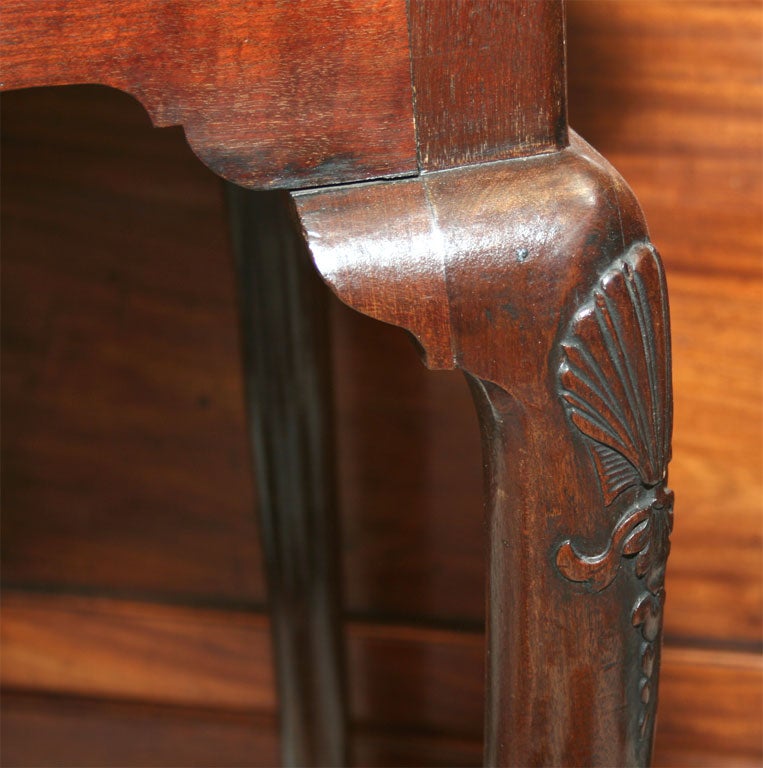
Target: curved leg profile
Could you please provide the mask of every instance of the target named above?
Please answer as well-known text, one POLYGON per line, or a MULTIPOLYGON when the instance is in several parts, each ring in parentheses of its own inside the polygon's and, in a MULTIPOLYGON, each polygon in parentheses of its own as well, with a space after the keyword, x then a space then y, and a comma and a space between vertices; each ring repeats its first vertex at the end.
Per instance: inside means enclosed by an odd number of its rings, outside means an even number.
POLYGON ((478 409, 483 438, 489 538, 487 699, 485 760, 487 765, 644 765, 649 763, 656 705, 665 568, 672 517, 672 493, 665 487, 671 428, 669 329, 664 275, 635 200, 615 171, 575 136, 569 148, 553 154, 426 175, 414 179, 294 195, 297 209, 318 270, 341 298, 359 311, 407 328, 419 339, 430 368, 462 368, 468 377, 478 409))

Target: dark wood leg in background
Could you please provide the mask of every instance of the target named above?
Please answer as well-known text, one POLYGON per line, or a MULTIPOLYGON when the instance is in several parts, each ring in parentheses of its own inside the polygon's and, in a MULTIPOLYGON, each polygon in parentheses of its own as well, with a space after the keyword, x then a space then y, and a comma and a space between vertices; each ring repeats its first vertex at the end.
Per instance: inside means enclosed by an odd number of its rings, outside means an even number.
POLYGON ((632 193, 603 159, 573 135, 571 147, 555 154, 437 173, 410 180, 294 195, 317 267, 341 299, 362 312, 407 328, 420 340, 430 368, 461 368, 468 376, 478 408, 484 447, 488 528, 486 764, 490 766, 644 766, 650 761, 657 689, 665 570, 672 519, 672 493, 665 487, 671 428, 671 401, 667 299, 661 266, 632 193))
POLYGON ((338 527, 334 474, 327 291, 313 268, 302 237, 291 214, 288 194, 252 192, 227 184, 240 297, 245 384, 264 552, 266 564, 280 709, 283 766, 338 766, 346 764, 345 713, 341 632, 338 527))

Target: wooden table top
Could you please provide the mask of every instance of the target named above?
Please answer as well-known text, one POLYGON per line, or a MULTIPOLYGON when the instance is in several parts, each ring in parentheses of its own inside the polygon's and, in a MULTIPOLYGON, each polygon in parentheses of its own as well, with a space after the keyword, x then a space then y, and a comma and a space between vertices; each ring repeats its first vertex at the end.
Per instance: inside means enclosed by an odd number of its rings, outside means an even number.
POLYGON ((182 125, 193 151, 216 173, 244 186, 298 188, 400 176, 557 149, 566 143, 562 0, 312 0, 305 2, 213 0, 204 3, 150 0, 5 0, 0 38, 2 89, 97 82, 126 91, 142 102, 156 126, 182 125))

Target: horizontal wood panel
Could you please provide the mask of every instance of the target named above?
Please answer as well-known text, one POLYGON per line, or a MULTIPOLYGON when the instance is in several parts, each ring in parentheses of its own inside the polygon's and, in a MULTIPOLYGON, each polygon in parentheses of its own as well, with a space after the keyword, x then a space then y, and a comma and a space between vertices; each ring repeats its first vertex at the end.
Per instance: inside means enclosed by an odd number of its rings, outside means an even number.
POLYGON ((244 0, 219 0, 203 3, 90 0, 9 0, 4 5, 0 52, 4 89, 97 82, 127 91, 143 103, 157 126, 182 125, 189 142, 199 157, 219 174, 243 185, 297 187, 412 173, 417 170, 406 5, 404 0, 361 0, 351 3, 323 0, 285 5, 274 0, 253 4, 244 0))
MULTIPOLYGON (((75 765, 81 768, 181 768, 218 768, 223 765, 233 768, 270 768, 278 763, 277 724, 274 717, 186 708, 13 693, 5 693, 2 702, 0 758, 4 765, 34 768, 44 765, 56 768, 75 765)), ((372 766, 415 765, 421 768, 441 766, 478 766, 481 762, 482 743, 475 740, 465 741, 438 734, 386 731, 357 727, 350 734, 354 766, 372 766)))
MULTIPOLYGON (((34 768, 43 764, 52 768, 76 765, 82 768, 141 768, 149 764, 156 768, 216 768, 222 764, 235 768, 255 768, 277 765, 278 759, 276 719, 267 716, 140 704, 130 704, 13 693, 4 693, 2 701, 0 757, 6 765, 34 768)), ((481 764, 482 748, 479 740, 461 740, 433 734, 376 730, 357 727, 351 733, 354 765, 387 768, 394 765, 428 767, 443 766, 477 766, 481 764)), ((653 765, 657 768, 755 768, 760 764, 756 753, 708 750, 695 740, 690 749, 670 743, 664 736, 658 741, 653 765)))
MULTIPOLYGON (((5 765, 26 768, 73 766, 84 768, 161 768, 218 768, 223 765, 233 768, 270 768, 278 763, 277 723, 274 717, 176 707, 12 693, 5 693, 2 702, 0 757, 5 765)), ((354 766, 416 765, 420 768, 440 766, 478 766, 481 762, 482 742, 426 733, 385 731, 357 727, 350 734, 354 766)))
POLYGON ((603 0, 567 3, 570 123, 576 130, 605 154, 613 150, 647 154, 653 163, 665 156, 703 157, 714 156, 732 160, 741 153, 760 151, 760 105, 763 98, 761 75, 760 40, 763 32, 763 9, 757 0, 701 0, 690 4, 664 0, 638 0, 615 3, 603 0))
POLYGON ((663 659, 655 754, 657 764, 672 765, 683 762, 688 765, 709 766, 725 764, 751 765, 763 759, 763 658, 758 654, 739 654, 666 647, 663 659))
POLYGON ((761 467, 761 425, 763 418, 759 386, 763 372, 760 339, 761 284, 757 281, 715 276, 711 281, 679 272, 673 274, 670 285, 673 322, 675 380, 675 429, 670 481, 677 498, 675 529, 667 579, 668 603, 665 614, 666 633, 670 636, 759 643, 763 604, 761 506, 763 483, 761 467))
POLYGON ((6 582, 75 585, 124 593, 261 603, 264 595, 245 423, 232 264, 219 181, 195 160, 177 130, 156 131, 128 96, 104 89, 70 88, 4 94, 3 134, 2 239, 3 575, 6 582))
POLYGON ((277 765, 279 752, 276 720, 272 715, 256 715, 153 705, 10 693, 2 696, 0 728, 0 759, 4 765, 19 768, 38 768, 43 765, 52 768, 146 768, 218 768, 223 765, 232 768, 261 768, 277 765))
POLYGON ((5 687, 73 694, 88 697, 117 698, 215 708, 273 710, 275 705, 268 621, 262 614, 211 610, 93 598, 25 594, 5 591, 0 625, 3 653, 0 662, 0 679, 5 687))
MULTIPOLYGON (((4 765, 26 768, 73 766, 84 768, 153 768, 218 768, 223 765, 233 768, 270 768, 278 763, 277 723, 274 717, 186 708, 13 693, 5 693, 2 698, 0 728, 0 757, 4 765)), ((359 766, 415 765, 421 768, 452 765, 477 766, 481 763, 482 742, 423 733, 383 731, 359 727, 350 732, 353 764, 359 766)))
MULTIPOLYGON (((274 710, 267 619, 256 614, 151 605, 82 597, 38 595, 10 592, 3 595, 2 632, 2 686, 18 691, 89 697, 240 712, 270 712, 274 710)), ((394 755, 397 733, 402 744, 419 742, 423 751, 427 733, 460 744, 479 744, 482 727, 483 639, 479 634, 353 622, 346 625, 352 720, 361 730, 379 734, 377 747, 365 746, 368 764, 380 764, 373 755, 394 755)), ((763 716, 763 661, 758 654, 701 651, 669 646, 664 650, 657 746, 658 764, 691 764, 686 755, 704 756, 705 765, 741 764, 763 758, 760 752, 763 716)), ((478 748, 471 752, 479 760, 478 748)))

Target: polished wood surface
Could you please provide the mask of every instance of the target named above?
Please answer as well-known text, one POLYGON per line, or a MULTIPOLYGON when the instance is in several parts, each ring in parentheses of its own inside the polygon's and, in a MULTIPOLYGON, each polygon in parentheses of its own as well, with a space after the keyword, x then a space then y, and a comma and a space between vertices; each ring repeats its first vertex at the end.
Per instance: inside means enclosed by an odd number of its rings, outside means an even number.
MULTIPOLYGON (((289 116, 295 109, 279 92, 298 90, 302 79, 319 80, 328 73, 341 80, 348 71, 381 65, 379 45, 368 52, 361 47, 329 63, 298 48, 318 49, 357 35, 351 18, 336 18, 334 35, 304 23, 320 17, 325 6, 262 6, 252 15, 245 7, 226 4, 209 8, 134 3, 114 9, 104 6, 36 6, 14 3, 9 32, 2 42, 3 62, 13 73, 5 88, 93 81, 111 85, 126 85, 110 59, 129 60, 127 90, 159 93, 158 109, 166 109, 169 91, 181 84, 173 105, 182 116, 206 109, 205 92, 227 97, 226 109, 211 121, 203 156, 232 161, 236 176, 223 164, 213 169, 243 184, 260 187, 277 186, 283 169, 301 166, 306 136, 287 130, 286 154, 257 164, 264 142, 281 142, 285 132, 279 121, 284 101, 289 116), (260 140, 231 145, 227 134, 242 101, 247 119, 259 124, 260 140), (86 74, 69 73, 73 53, 51 45, 44 34, 52 30, 57 38, 73 35, 77 50, 88 49, 86 74), (192 61, 165 66, 165 60, 179 42, 191 48, 192 61), (214 33, 214 20, 225 30, 262 27, 250 38, 239 35, 233 42, 214 33), (140 23, 122 48, 125 24, 134 15, 140 23), (242 66, 253 47, 259 71, 242 66), (261 51, 270 45, 277 53, 270 63, 261 51), (293 24, 305 33, 293 40, 293 24), (238 71, 231 84, 230 61, 238 71)), ((233 234, 243 293, 245 375, 261 498, 263 540, 276 643, 285 765, 343 764, 345 757, 338 612, 339 581, 327 512, 335 503, 324 457, 330 450, 315 401, 327 402, 326 376, 309 375, 317 369, 310 354, 302 376, 298 354, 322 346, 315 321, 300 309, 310 294, 267 281, 283 267, 283 284, 293 283, 286 256, 276 248, 272 261, 276 270, 249 270, 250 254, 264 238, 259 227, 240 226, 233 234), (276 340, 281 335, 298 358, 283 365, 276 340), (290 317, 309 318, 293 339, 288 336, 301 325, 290 317), (261 339, 277 351, 260 355, 261 339), (247 311, 255 303, 260 314, 247 311), (281 293, 286 301, 271 300, 281 293)), ((567 139, 564 60, 564 21, 561 0, 544 0, 540 3, 510 5, 510 15, 496 20, 489 9, 467 2, 411 8, 410 47, 412 85, 402 69, 392 69, 392 89, 408 95, 427 145, 418 149, 420 171, 562 147, 567 139), (494 128, 495 94, 508 85, 520 95, 504 122, 494 128), (513 54, 508 72, 491 70, 509 47, 513 54), (499 27, 508 30, 509 44, 493 34, 499 27), (434 54, 440 48, 455 54, 446 62, 434 54), (492 88, 485 88, 483 73, 491 72, 492 88), (433 147, 446 158, 429 161, 433 147), (450 40, 467 41, 464 50, 450 40)), ((497 713, 491 703, 487 709, 486 760, 491 765, 530 759, 528 729, 506 705, 497 713), (503 743, 521 744, 512 734, 516 726, 526 740, 510 756, 503 743)), ((588 747, 562 747, 559 738, 543 750, 543 762, 577 754, 609 758, 621 752, 641 764, 650 753, 651 721, 640 726, 644 749, 617 746, 614 752, 591 752, 588 747)), ((324 79, 324 95, 311 108, 335 121, 345 118, 347 109, 324 79)), ((501 668, 489 672, 488 701, 514 699, 513 687, 504 692, 501 668)), ((561 740, 606 744, 601 734, 577 723, 561 740)), ((366 177, 345 168, 331 178, 311 179, 313 184, 362 180, 366 177)), ((561 686, 552 686, 538 701, 540 707, 564 697, 561 686)), ((383 109, 367 122, 370 135, 389 120, 383 109)), ((391 30, 392 42, 402 48, 409 38, 400 27, 391 30)), ((436 312, 449 312, 450 295, 432 303, 436 312)), ((450 328, 433 330, 436 341, 449 344, 450 328)), ((247 209, 239 201, 256 199, 231 195, 233 213, 247 209)), ((491 656, 498 661, 507 651, 503 640, 491 656)), ((324 146, 333 140, 319 127, 319 140, 324 146)), ((373 9, 351 6, 357 17, 373 9)), ((354 155, 340 144, 334 155, 354 155)), ((366 141, 362 125, 352 138, 366 141)), ((493 602, 494 615, 504 609, 501 602, 493 602)), ((379 285, 381 297, 393 283, 379 285)))
MULTIPOLYGON (((215 180, 194 163, 177 130, 152 131, 142 111, 119 94, 63 89, 8 95, 4 110, 3 373, 3 574, 31 606, 37 591, 62 590, 215 607, 224 617, 235 607, 256 611, 264 600, 249 484, 232 276, 221 197, 215 180)), ((761 169, 758 139, 761 11, 758 3, 655 3, 570 3, 568 9, 572 124, 608 156, 634 187, 667 265, 673 314, 676 414, 671 482, 684 510, 673 534, 656 759, 657 765, 755 766, 761 762, 760 641, 760 329, 761 169)), ((459 685, 480 673, 451 653, 446 692, 433 660, 447 639, 477 637, 482 614, 482 532, 468 513, 480 500, 479 439, 466 385, 458 374, 425 372, 403 334, 333 305, 341 483, 347 610, 398 637, 383 674, 372 678, 370 662, 357 669, 371 690, 353 694, 359 764, 479 764, 481 727, 480 694, 462 695, 459 685), (465 709, 452 715, 428 714, 460 698, 465 709), (422 642, 401 656, 402 640, 421 630, 422 642), (442 732, 461 727, 462 739, 442 732), (402 701, 413 704, 395 719, 402 701)), ((105 734, 121 735, 123 763, 172 765, 173 755, 203 754, 198 733, 233 765, 236 755, 275 754, 275 721, 246 719, 234 727, 221 708, 187 724, 188 709, 168 706, 163 717, 139 704, 47 697, 44 691, 66 691, 50 671, 37 677, 33 699, 3 696, 3 754, 30 755, 26 764, 85 764, 87 747, 105 734), (137 734, 153 725, 150 760, 137 734), (256 751, 266 730, 272 752, 256 751)), ((102 696, 120 700, 119 657, 98 669, 102 696)), ((92 643, 66 642, 68 666, 101 663, 92 643)), ((35 666, 54 653, 56 639, 28 645, 35 666)), ((215 661, 198 657, 183 672, 192 678, 215 661)), ((157 666, 142 690, 160 691, 157 666)), ((96 763, 108 764, 108 742, 103 741, 96 763)), ((478 639, 471 658, 482 664, 478 639)))
POLYGON ((707 2, 695 4, 572 2, 568 9, 570 42, 571 123, 627 176, 647 215, 651 234, 665 258, 671 292, 676 386, 675 431, 671 483, 690 511, 676 527, 669 571, 670 588, 665 630, 668 637, 686 643, 711 637, 716 643, 760 649, 763 618, 763 540, 761 528, 763 489, 763 414, 759 383, 763 374, 760 307, 763 296, 763 157, 760 128, 763 97, 763 64, 760 57, 763 10, 758 2, 707 2))
POLYGON ((278 765, 277 724, 273 716, 215 710, 206 708, 172 707, 67 697, 45 697, 5 692, 3 696, 3 717, 0 725, 3 743, 3 763, 21 768, 44 765, 77 766, 81 768, 102 768, 162 766, 169 768, 218 768, 222 765, 238 768, 278 765))
POLYGON ((71 588, 84 585, 118 594, 163 595, 165 599, 212 603, 263 604, 265 599, 248 449, 239 350, 237 306, 227 224, 220 185, 193 157, 178 129, 154 131, 140 108, 122 93, 99 89, 54 89, 27 91, 4 95, 3 234, 3 397, 3 545, 4 581, 71 588), (155 248, 164 236, 170 246, 159 261, 155 248), (46 138, 53 130, 62 138, 57 147, 46 138), (25 221, 36 221, 31 238, 25 221), (25 186, 32 197, 17 194, 25 186))
POLYGON ((129 92, 144 105, 156 126, 182 125, 193 150, 215 172, 235 182, 251 186, 297 187, 412 173, 417 168, 405 0, 312 0, 309 4, 228 0, 201 3, 161 2, 154 0, 10 0, 4 3, 0 42, 3 89, 78 83, 101 83, 129 92))
POLYGON ((402 175, 556 149, 566 144, 566 118, 562 0, 526 0, 473 5, 457 0, 362 0, 349 3, 338 0, 285 4, 272 0, 254 5, 243 0, 220 0, 203 4, 133 0, 110 1, 10 0, 5 5, 0 47, 3 75, 0 89, 84 83, 106 84, 130 93, 144 105, 156 126, 181 125, 196 154, 219 175, 244 186, 293 188, 402 175))
POLYGON ((428 171, 558 149, 567 143, 563 5, 559 0, 482 0, 475 6, 455 0, 415 0, 409 3, 412 65, 419 160, 420 169, 428 171))
MULTIPOLYGON (((219 722, 241 722, 226 749, 240 765, 271 765, 275 747, 276 722, 260 715, 273 712, 275 696, 267 618, 244 611, 210 610, 72 596, 31 595, 6 591, 3 622, 3 755, 19 754, 18 764, 34 764, 34 755, 47 755, 38 762, 55 764, 56 754, 89 754, 76 733, 103 734, 105 720, 132 737, 153 712, 162 713, 147 739, 165 738, 176 750, 155 745, 151 764, 172 765, 182 754, 183 721, 189 714, 214 729, 219 722), (272 740, 272 752, 235 751, 238 738, 256 742, 266 737, 272 740), (151 653, 150 646, 167 636, 177 648, 177 655, 151 653), (67 722, 74 731, 69 738, 59 731, 67 722)), ((480 765, 482 755, 482 679, 484 643, 481 633, 355 621, 347 622, 352 737, 357 765, 480 765)), ((659 724, 655 761, 657 766, 750 766, 759 764, 761 655, 667 646, 664 651, 659 724)), ((103 765, 118 763, 120 755, 102 748, 103 765)))
POLYGON ((575 135, 568 149, 556 153, 446 171, 409 180, 296 193, 295 204, 317 269, 343 302, 367 315, 406 328, 421 343, 428 367, 462 369, 474 394, 482 434, 488 547, 485 764, 490 765, 644 765, 650 760, 660 658, 664 573, 672 524, 672 492, 665 487, 672 423, 669 320, 664 274, 633 195, 612 167, 575 135))

